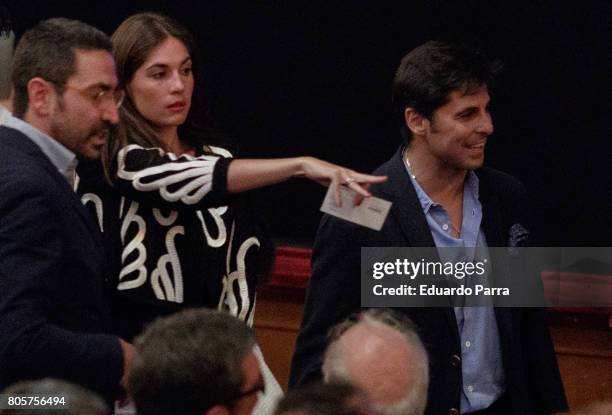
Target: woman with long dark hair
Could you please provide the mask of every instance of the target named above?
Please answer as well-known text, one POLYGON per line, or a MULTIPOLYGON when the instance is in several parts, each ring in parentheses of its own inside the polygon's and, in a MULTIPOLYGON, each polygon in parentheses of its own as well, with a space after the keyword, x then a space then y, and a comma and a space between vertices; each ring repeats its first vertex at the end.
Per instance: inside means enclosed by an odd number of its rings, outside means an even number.
POLYGON ((201 125, 193 89, 198 85, 198 63, 192 38, 178 22, 165 16, 152 13, 142 13, 127 18, 112 36, 120 87, 126 92, 120 111, 120 124, 102 149, 103 175, 99 167, 82 165, 79 170, 80 181, 78 189, 84 203, 95 213, 104 236, 113 271, 111 278, 114 291, 113 309, 116 334, 129 340, 139 333, 146 323, 156 317, 174 312, 185 307, 209 307, 225 309, 242 320, 252 323, 255 299, 256 273, 264 240, 253 217, 236 193, 280 182, 293 177, 304 177, 334 186, 338 193, 340 185, 346 185, 365 196, 370 195, 362 185, 384 181, 383 177, 365 175, 311 157, 259 160, 233 159, 228 150, 210 145, 211 135, 201 125))

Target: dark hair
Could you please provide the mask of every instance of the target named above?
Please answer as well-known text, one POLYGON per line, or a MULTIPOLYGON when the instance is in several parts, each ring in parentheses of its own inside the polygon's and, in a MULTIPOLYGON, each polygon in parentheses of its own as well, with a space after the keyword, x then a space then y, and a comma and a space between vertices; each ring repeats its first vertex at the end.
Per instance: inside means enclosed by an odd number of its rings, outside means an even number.
MULTIPOLYGON (((179 135, 181 139, 195 148, 210 143, 208 139, 211 132, 204 128, 201 124, 206 122, 206 115, 203 110, 201 94, 197 91, 200 84, 200 61, 195 42, 187 29, 176 20, 160 14, 148 12, 131 15, 120 24, 111 37, 116 63, 120 88, 125 88, 131 81, 135 73, 143 64, 152 50, 168 38, 176 38, 184 44, 190 55, 192 60, 195 90, 192 96, 192 104, 186 120, 179 128, 179 135)), ((152 123, 141 115, 130 96, 127 93, 119 112, 121 122, 117 133, 111 137, 102 153, 102 160, 108 178, 111 163, 120 149, 131 143, 135 143, 146 148, 157 147, 168 150, 165 145, 159 138, 152 123)))
POLYGON ((58 93, 63 93, 63 87, 70 76, 75 73, 75 50, 99 50, 112 51, 112 47, 109 37, 101 31, 89 25, 79 21, 63 18, 53 18, 41 22, 22 36, 16 48, 13 59, 11 76, 14 88, 13 111, 15 116, 22 118, 28 110, 28 97, 27 84, 32 78, 39 77, 53 83, 58 93))
POLYGON ((43 415, 47 414, 68 415, 105 415, 110 414, 110 410, 101 398, 93 392, 78 385, 56 379, 47 378, 34 381, 24 381, 13 384, 1 392, 6 395, 20 395, 57 396, 65 398, 66 407, 59 405, 55 407, 50 406, 45 409, 41 408, 33 409, 15 408, 17 409, 0 409, 0 415, 43 415))
POLYGON ((186 415, 200 415, 213 406, 219 404, 230 404, 241 392, 243 384, 242 361, 247 354, 252 351, 255 344, 253 332, 243 322, 226 313, 207 309, 191 309, 154 321, 135 342, 136 353, 132 365, 128 388, 140 415, 158 415, 174 413, 186 415))
POLYGON ((314 383, 300 389, 292 390, 279 402, 274 414, 279 415, 365 415, 369 412, 367 401, 364 394, 356 388, 348 383, 344 382, 334 382, 327 384, 314 383))
POLYGON ((501 63, 497 61, 491 61, 479 49, 465 44, 459 45, 446 43, 438 41, 429 41, 409 52, 402 60, 393 80, 392 89, 392 101, 403 138, 409 142, 411 138, 410 132, 406 126, 404 116, 405 108, 410 107, 426 118, 430 118, 435 110, 448 102, 449 94, 454 91, 461 90, 468 93, 483 85, 492 87, 495 75, 501 68, 501 63))

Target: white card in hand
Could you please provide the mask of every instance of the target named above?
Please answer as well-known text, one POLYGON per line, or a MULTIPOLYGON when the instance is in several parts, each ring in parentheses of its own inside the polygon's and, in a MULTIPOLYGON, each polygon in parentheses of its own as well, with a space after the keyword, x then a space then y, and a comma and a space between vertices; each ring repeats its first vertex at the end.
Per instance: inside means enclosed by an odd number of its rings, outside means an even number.
POLYGON ((353 204, 357 193, 353 190, 341 185, 340 191, 342 206, 338 207, 335 202, 334 193, 331 187, 328 190, 324 199, 320 211, 378 231, 381 229, 389 212, 392 203, 383 199, 372 197, 365 198, 358 207, 353 204))

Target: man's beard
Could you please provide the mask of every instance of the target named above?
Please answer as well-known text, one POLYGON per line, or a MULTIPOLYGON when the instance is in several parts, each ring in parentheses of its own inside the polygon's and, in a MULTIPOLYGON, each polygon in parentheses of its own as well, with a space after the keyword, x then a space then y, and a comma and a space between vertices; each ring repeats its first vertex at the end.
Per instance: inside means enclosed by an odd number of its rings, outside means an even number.
POLYGON ((116 127, 107 121, 100 121, 86 129, 79 128, 79 120, 72 120, 64 115, 67 115, 60 104, 59 111, 55 113, 50 124, 50 136, 79 156, 83 156, 88 157, 88 147, 94 148, 94 142, 91 140, 107 142, 116 127), (95 136, 105 137, 105 140, 94 138, 95 136))

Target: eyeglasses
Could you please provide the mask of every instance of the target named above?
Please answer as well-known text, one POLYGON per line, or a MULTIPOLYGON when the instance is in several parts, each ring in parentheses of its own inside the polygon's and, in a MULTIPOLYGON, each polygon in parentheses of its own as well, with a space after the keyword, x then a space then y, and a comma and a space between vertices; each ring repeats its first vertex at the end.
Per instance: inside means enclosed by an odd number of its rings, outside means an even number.
POLYGON ((98 86, 84 89, 68 85, 64 85, 60 86, 56 83, 52 81, 47 81, 64 89, 70 89, 74 90, 84 97, 91 101, 97 108, 101 108, 105 105, 111 104, 118 108, 121 106, 125 96, 125 92, 121 89, 112 89, 98 86))

